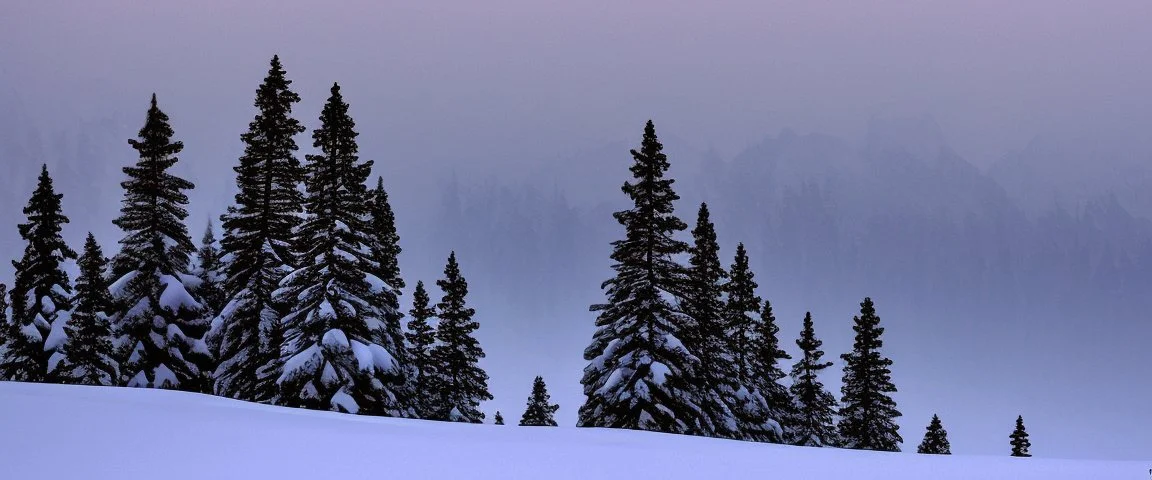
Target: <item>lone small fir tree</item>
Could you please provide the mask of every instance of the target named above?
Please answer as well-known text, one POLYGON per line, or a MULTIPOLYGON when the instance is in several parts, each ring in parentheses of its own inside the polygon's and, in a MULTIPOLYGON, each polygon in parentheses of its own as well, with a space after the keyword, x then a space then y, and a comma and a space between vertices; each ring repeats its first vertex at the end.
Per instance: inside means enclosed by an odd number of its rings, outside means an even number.
POLYGON ((1015 428, 1013 432, 1010 436, 1012 449, 1011 456, 1016 457, 1031 457, 1029 436, 1025 429, 1022 416, 1018 416, 1015 428))
POLYGON ((947 438, 947 432, 943 427, 941 422, 938 416, 934 414, 930 423, 927 428, 923 440, 917 449, 917 453, 924 454, 938 454, 947 455, 951 454, 949 442, 947 438))
POLYGON ((547 391, 546 386, 541 376, 537 376, 534 381, 531 394, 528 400, 527 407, 519 424, 521 426, 558 426, 554 418, 554 413, 559 409, 559 405, 550 404, 550 397, 547 391))
POLYGON ((502 415, 498 410, 495 414, 494 419, 495 425, 505 425, 505 423, 502 415))

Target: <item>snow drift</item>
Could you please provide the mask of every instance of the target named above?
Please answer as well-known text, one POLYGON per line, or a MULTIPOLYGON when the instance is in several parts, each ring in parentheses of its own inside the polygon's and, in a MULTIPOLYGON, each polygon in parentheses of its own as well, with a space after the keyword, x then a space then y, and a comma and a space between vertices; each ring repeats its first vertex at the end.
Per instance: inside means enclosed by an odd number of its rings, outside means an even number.
POLYGON ((973 456, 933 456, 904 453, 882 453, 784 446, 617 430, 476 425, 367 417, 265 406, 209 396, 162 390, 52 385, 0 382, 0 477, 14 479, 164 479, 168 480, 233 479, 349 479, 372 478, 413 479, 722 479, 726 478, 971 480, 976 479, 1119 479, 1148 480, 1152 462, 1095 461, 973 456))

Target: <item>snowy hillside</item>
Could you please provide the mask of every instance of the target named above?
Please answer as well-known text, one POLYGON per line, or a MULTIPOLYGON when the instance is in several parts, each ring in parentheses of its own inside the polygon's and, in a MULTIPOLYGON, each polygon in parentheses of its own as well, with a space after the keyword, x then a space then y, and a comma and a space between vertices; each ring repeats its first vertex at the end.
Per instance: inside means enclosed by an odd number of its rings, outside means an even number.
POLYGON ((209 479, 344 479, 367 478, 416 479, 694 479, 698 478, 885 479, 1099 479, 1147 480, 1152 462, 1113 462, 879 453, 780 446, 627 431, 455 424, 376 418, 263 406, 214 397, 170 391, 0 382, 0 462, 6 479, 209 479))

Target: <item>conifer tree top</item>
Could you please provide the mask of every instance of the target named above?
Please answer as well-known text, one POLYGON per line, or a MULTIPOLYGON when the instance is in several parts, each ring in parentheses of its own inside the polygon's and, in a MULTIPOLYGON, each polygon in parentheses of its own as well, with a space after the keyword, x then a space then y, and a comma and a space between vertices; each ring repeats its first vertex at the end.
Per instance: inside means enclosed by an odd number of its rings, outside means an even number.
MULTIPOLYGON (((169 123, 169 116, 158 107, 157 95, 153 93, 151 97, 149 108, 146 115, 145 124, 138 133, 139 139, 131 139, 127 141, 143 155, 162 157, 172 156, 182 151, 183 145, 181 141, 172 141, 171 137, 175 133, 169 123)), ((171 163, 176 163, 174 158, 171 163)))
POLYGON ((430 298, 425 288, 423 281, 418 281, 414 290, 413 297, 413 309, 408 313, 415 319, 425 320, 435 315, 435 311, 430 308, 430 298))
MULTIPOLYGON (((793 359, 790 355, 780 347, 778 337, 779 327, 776 323, 771 303, 765 299, 761 313, 760 324, 763 341, 761 348, 764 360, 768 362, 773 362, 777 360, 793 359)), ((810 313, 805 315, 810 319, 810 313)), ((773 379, 777 381, 780 377, 773 379)))
POLYGON ((23 211, 28 221, 17 226, 21 237, 30 242, 29 246, 36 249, 42 256, 57 250, 62 258, 76 258, 76 253, 64 243, 60 237, 62 224, 69 223, 69 219, 63 215, 61 200, 64 194, 56 193, 52 179, 48 171, 46 164, 42 164, 42 168, 38 177, 37 186, 23 211))
MULTIPOLYGON (((680 198, 671 187, 675 180, 664 176, 670 166, 666 155, 662 150, 663 146, 657 138, 653 122, 649 120, 646 124, 640 150, 629 150, 635 161, 630 168, 636 182, 625 182, 622 190, 635 202, 637 213, 656 223, 653 227, 658 231, 679 231, 688 228, 683 222, 671 215, 674 209, 674 201, 680 198)), ((626 225, 631 224, 626 219, 631 220, 630 211, 616 213, 616 218, 626 225)), ((687 249, 686 245, 680 242, 676 242, 682 252, 687 249)))
POLYGON ((727 277, 727 273, 720 263, 718 254, 719 250, 715 228, 710 218, 710 214, 706 203, 701 203, 698 213, 696 225, 692 231, 695 242, 690 251, 692 255, 690 260, 691 268, 697 272, 701 280, 715 282, 727 277))
POLYGON ((182 272, 187 268, 191 254, 195 249, 184 221, 188 214, 184 206, 189 203, 185 191, 194 188, 194 184, 169 172, 170 168, 178 162, 177 154, 182 151, 183 143, 172 140, 173 131, 167 116, 158 106, 154 93, 143 125, 136 139, 130 139, 129 143, 138 152, 139 158, 134 165, 122 168, 128 179, 121 183, 125 193, 121 215, 113 222, 127 234, 121 241, 122 248, 114 266, 114 276, 119 276, 136 269, 147 271, 156 268, 167 275, 182 272))

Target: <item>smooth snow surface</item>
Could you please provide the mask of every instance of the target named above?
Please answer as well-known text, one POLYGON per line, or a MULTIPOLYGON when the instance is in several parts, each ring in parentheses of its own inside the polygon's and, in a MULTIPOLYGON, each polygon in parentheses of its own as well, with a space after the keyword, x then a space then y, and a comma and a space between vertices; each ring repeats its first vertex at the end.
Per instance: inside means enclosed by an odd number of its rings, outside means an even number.
POLYGON ((1148 480, 1152 462, 1119 462, 972 456, 933 456, 904 453, 896 454, 771 445, 619 430, 478 425, 366 417, 265 406, 202 395, 164 390, 69 386, 0 382, 0 478, 23 479, 149 480, 364 479, 523 479, 544 480, 655 479, 670 480, 699 479, 972 480, 976 479, 1061 480, 1148 480))

